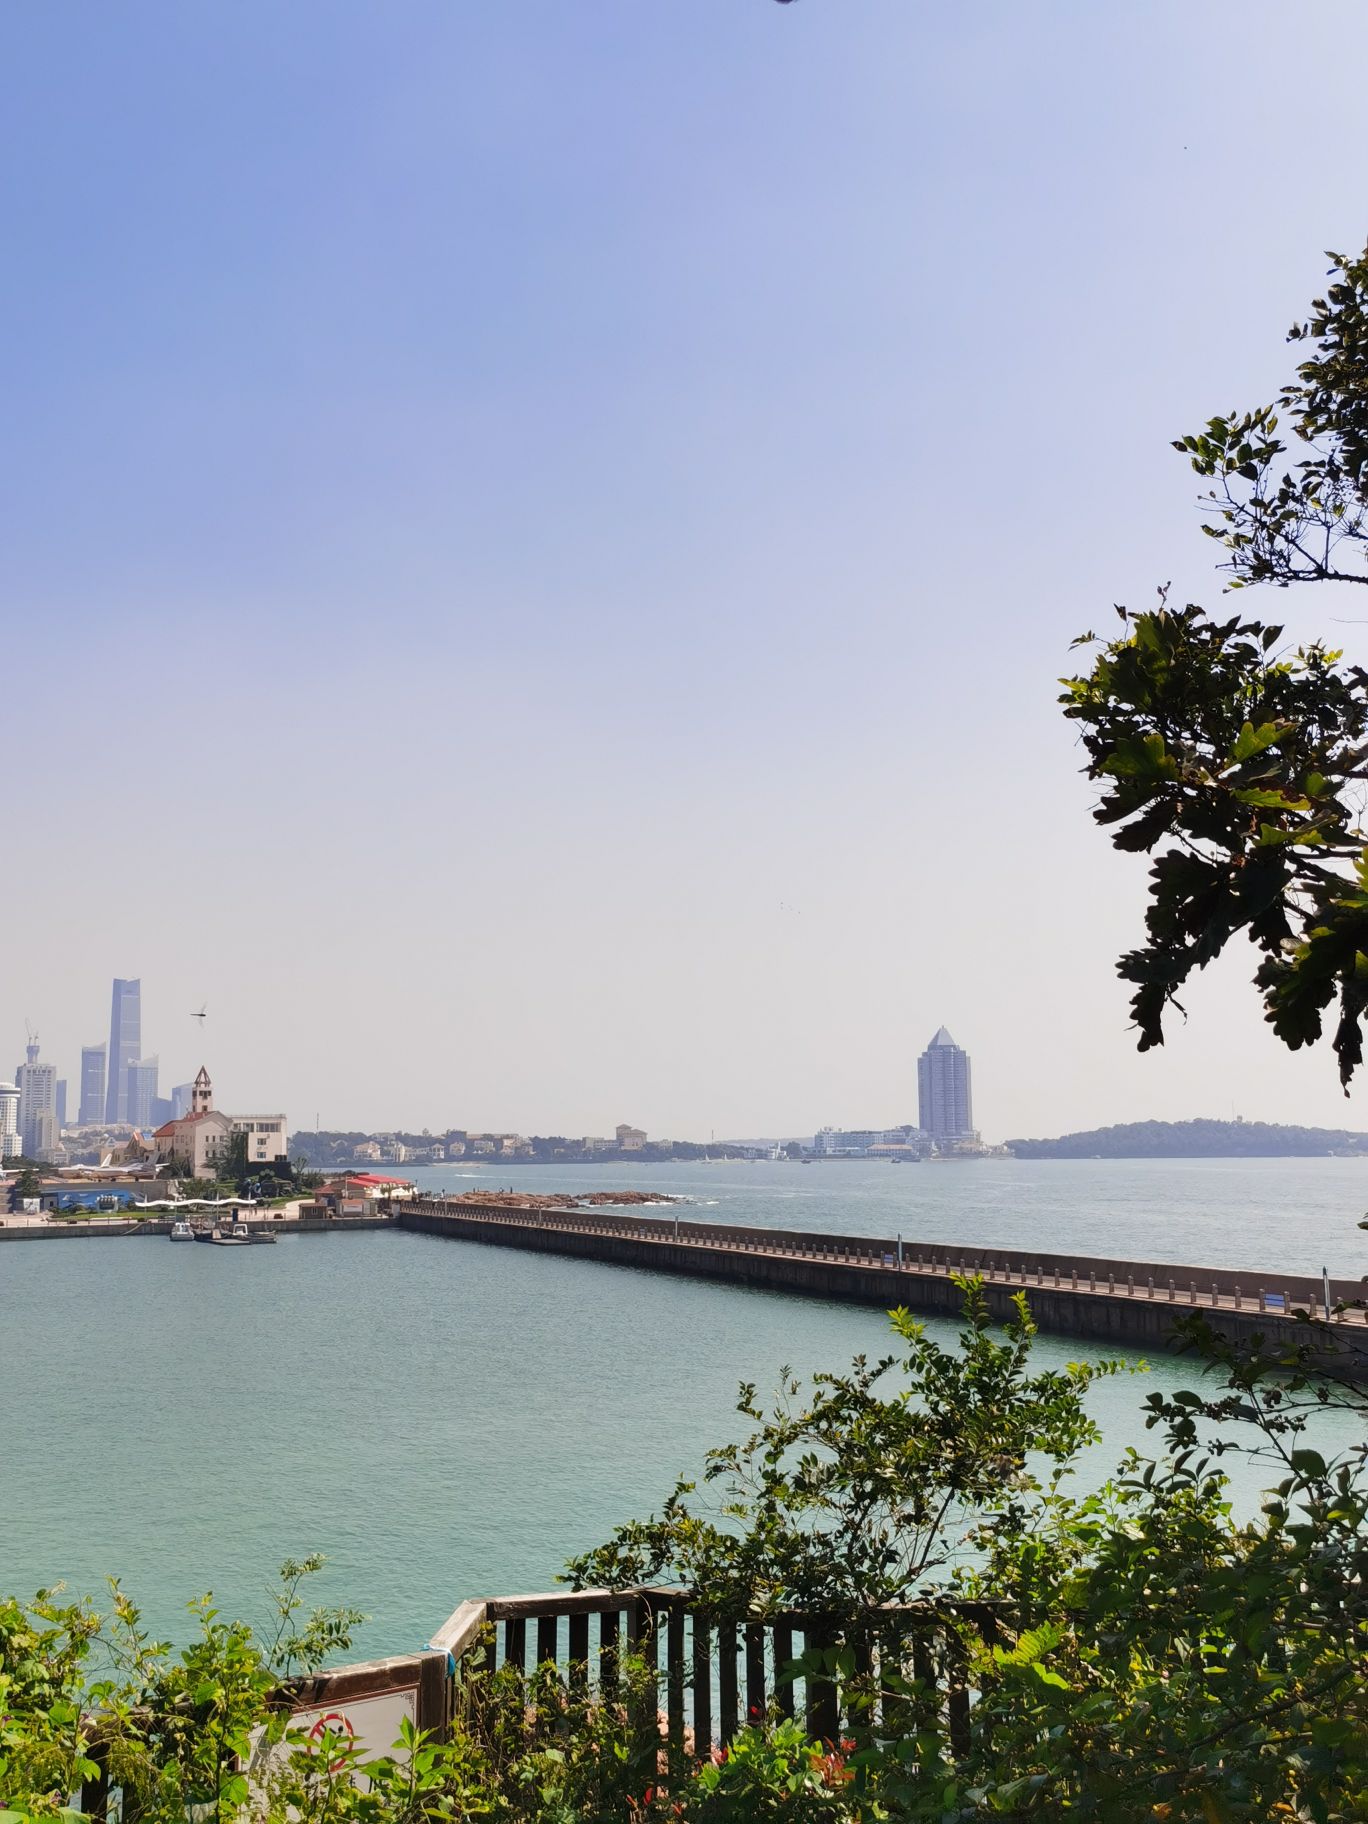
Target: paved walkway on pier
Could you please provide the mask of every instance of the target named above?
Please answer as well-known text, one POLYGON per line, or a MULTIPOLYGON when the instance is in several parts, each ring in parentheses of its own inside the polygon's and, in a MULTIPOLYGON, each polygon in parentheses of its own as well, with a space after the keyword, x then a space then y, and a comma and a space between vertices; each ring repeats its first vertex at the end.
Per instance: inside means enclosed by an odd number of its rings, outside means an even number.
POLYGON ((1025 1292, 1040 1328, 1143 1344, 1163 1341, 1177 1318, 1199 1310, 1226 1334, 1293 1335, 1298 1313, 1329 1320, 1346 1339, 1368 1340, 1367 1286, 1356 1281, 1300 1275, 982 1248, 954 1248, 896 1238, 858 1237, 697 1222, 682 1215, 649 1216, 633 1211, 547 1209, 523 1204, 424 1198, 396 1207, 399 1226, 446 1236, 523 1247, 817 1295, 954 1313, 961 1299, 954 1277, 975 1273, 983 1279, 994 1314, 1006 1315, 1014 1293, 1025 1292))

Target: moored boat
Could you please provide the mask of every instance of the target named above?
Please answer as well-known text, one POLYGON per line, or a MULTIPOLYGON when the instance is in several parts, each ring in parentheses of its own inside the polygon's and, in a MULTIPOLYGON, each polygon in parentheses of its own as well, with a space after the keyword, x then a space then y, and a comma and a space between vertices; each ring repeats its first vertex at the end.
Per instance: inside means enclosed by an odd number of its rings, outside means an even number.
POLYGON ((216 1224, 206 1231, 202 1229, 194 1232, 193 1239, 199 1242, 222 1246, 242 1246, 274 1244, 278 1238, 272 1233, 264 1232, 253 1233, 244 1226, 235 1223, 223 1228, 216 1224))

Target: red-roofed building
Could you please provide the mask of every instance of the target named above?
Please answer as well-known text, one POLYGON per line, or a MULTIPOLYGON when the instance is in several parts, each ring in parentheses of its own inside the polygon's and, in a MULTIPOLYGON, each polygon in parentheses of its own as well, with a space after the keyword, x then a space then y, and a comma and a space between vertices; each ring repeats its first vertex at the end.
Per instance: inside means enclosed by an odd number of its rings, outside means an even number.
POLYGON ((382 1204, 416 1196, 416 1187, 411 1180, 370 1173, 350 1173, 326 1184, 315 1193, 313 1203, 302 1205, 301 1216, 325 1216, 331 1219, 361 1219, 378 1215, 382 1204))
POLYGON ((213 1109, 212 1083, 203 1065, 193 1082, 190 1112, 161 1126, 153 1136, 158 1158, 178 1164, 184 1176, 213 1179, 234 1135, 244 1135, 247 1165, 267 1167, 287 1157, 287 1124, 285 1115, 232 1116, 213 1109))
POLYGON ((185 1177, 210 1179, 214 1178, 218 1162, 226 1152, 233 1130, 232 1120, 212 1107, 212 1083, 205 1067, 201 1066, 192 1086, 190 1110, 186 1115, 163 1124, 152 1135, 158 1157, 175 1163, 185 1177))
POLYGON ((412 1180, 365 1172, 345 1174, 340 1178, 320 1188, 319 1195, 334 1194, 354 1194, 358 1190, 366 1194, 390 1196, 412 1194, 415 1188, 412 1180))

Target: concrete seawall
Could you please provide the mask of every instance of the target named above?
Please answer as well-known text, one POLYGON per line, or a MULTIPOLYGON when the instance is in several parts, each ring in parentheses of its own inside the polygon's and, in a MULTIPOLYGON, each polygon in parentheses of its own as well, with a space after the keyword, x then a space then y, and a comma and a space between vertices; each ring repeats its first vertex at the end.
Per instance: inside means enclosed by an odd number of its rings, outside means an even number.
MULTIPOLYGON (((30 1222, 11 1217, 0 1221, 0 1243, 11 1241, 49 1241, 65 1239, 94 1239, 107 1240, 169 1237, 172 1225, 171 1220, 149 1219, 130 1224, 126 1219, 114 1218, 89 1222, 72 1221, 30 1222)), ((346 1233, 395 1227, 395 1218, 388 1216, 362 1218, 258 1220, 245 1225, 254 1232, 267 1230, 279 1236, 298 1234, 346 1233)))
MULTIPOLYGON (((950 1273, 961 1271, 958 1250, 933 1265, 915 1244, 904 1244, 901 1270, 892 1240, 690 1224, 666 1219, 608 1215, 601 1211, 524 1212, 424 1201, 399 1207, 397 1224, 410 1231, 804 1296, 957 1317, 963 1299, 950 1273)), ((1015 1258, 1013 1271, 999 1251, 990 1273, 987 1254, 966 1255, 963 1271, 983 1271, 988 1308, 1000 1320, 1012 1315, 1014 1294, 1024 1291, 1039 1329, 1132 1350, 1161 1351, 1171 1346, 1175 1321, 1198 1311, 1217 1332, 1233 1339, 1261 1334, 1272 1343, 1306 1339, 1306 1327, 1294 1316, 1299 1304, 1319 1313, 1324 1288, 1318 1278, 1251 1273, 1239 1276, 1165 1264, 1150 1272, 1147 1263, 1107 1262, 1104 1274, 1087 1260, 1056 1269, 1054 1256, 1015 1258), (1279 1297, 1284 1307, 1259 1309, 1279 1297)), ((1368 1323, 1361 1308, 1336 1322, 1347 1348, 1338 1370, 1368 1380, 1368 1323)), ((1357 1282, 1333 1281, 1331 1298, 1363 1295, 1357 1282)))

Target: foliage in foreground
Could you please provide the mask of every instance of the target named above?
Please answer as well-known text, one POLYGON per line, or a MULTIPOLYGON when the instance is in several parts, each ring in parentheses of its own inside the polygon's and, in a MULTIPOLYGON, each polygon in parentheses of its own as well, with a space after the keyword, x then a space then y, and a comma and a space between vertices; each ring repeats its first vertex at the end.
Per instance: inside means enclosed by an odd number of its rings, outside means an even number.
MULTIPOLYGON (((1368 1001, 1368 855, 1361 811, 1368 768, 1368 673, 1319 641, 1286 644, 1283 626, 1237 616, 1216 620, 1194 605, 1172 608, 1161 590, 1159 608, 1135 614, 1121 608, 1122 635, 1102 647, 1090 673, 1065 680, 1064 714, 1080 728, 1089 776, 1104 793, 1094 815, 1124 852, 1159 853, 1151 870, 1145 944, 1120 958, 1118 973, 1135 987, 1131 1004, 1142 1050, 1163 1043, 1163 1018, 1194 970, 1204 968, 1242 931, 1261 954, 1255 978, 1276 1036, 1293 1049, 1314 1042, 1330 1017, 1341 1080, 1347 1086, 1362 1060, 1368 1001)), ((1368 250, 1356 258, 1332 254, 1332 284, 1289 335, 1305 354, 1279 401, 1301 460, 1293 462, 1272 405, 1218 416, 1176 444, 1210 487, 1203 497, 1208 533, 1227 550, 1231 585, 1368 584, 1368 250)))
POLYGON ((738 1411, 755 1427, 747 1438, 708 1453, 703 1482, 713 1501, 700 1504, 694 1480, 680 1480, 658 1518, 624 1527, 604 1547, 573 1560, 568 1570, 577 1587, 678 1583, 705 1614, 734 1619, 794 1610, 840 1617, 845 1629, 876 1629, 882 1607, 945 1591, 984 1518, 1042 1493, 1031 1460, 1062 1469, 1099 1435, 1083 1404, 1094 1378, 1118 1371, 1114 1362, 1031 1372, 1033 1329, 1023 1296, 1002 1333, 994 1327, 980 1283, 964 1281, 965 1319, 959 1349, 946 1349, 907 1311, 894 1311, 890 1319, 901 1349, 872 1364, 859 1356, 848 1374, 818 1373, 808 1389, 783 1370, 779 1400, 768 1414, 757 1404, 754 1386, 743 1387, 738 1411))
POLYGON ((1328 1335, 1309 1324, 1300 1348, 1236 1350, 1190 1319, 1188 1340, 1205 1370, 1204 1391, 1148 1396, 1147 1419, 1166 1446, 1155 1461, 1129 1452, 1113 1481, 1095 1495, 1070 1496, 1064 1478, 1092 1432, 1080 1406, 1090 1370, 1032 1372, 1028 1313, 1002 1338, 983 1322, 980 1289, 970 1283, 960 1351, 940 1351, 899 1315, 902 1380, 868 1365, 786 1390, 770 1415, 743 1389, 748 1439, 714 1454, 708 1469, 730 1515, 700 1515, 685 1484, 658 1518, 630 1528, 572 1568, 633 1581, 642 1570, 680 1580, 703 1609, 738 1619, 786 1608, 810 1615, 826 1641, 788 1669, 796 1678, 841 1679, 841 1734, 819 1741, 782 1715, 753 1716, 726 1752, 688 1760, 659 1731, 655 1669, 624 1659, 614 1694, 566 1687, 555 1668, 469 1679, 448 1741, 406 1737, 358 1781, 357 1748, 343 1740, 294 1741, 276 1695, 282 1680, 346 1649, 355 1615, 319 1611, 301 1624, 299 1584, 318 1561, 287 1567, 275 1639, 263 1641, 198 1603, 198 1638, 181 1653, 145 1638, 137 1612, 116 1585, 110 1618, 50 1597, 0 1605, 0 1824, 61 1816, 66 1796, 91 1774, 94 1732, 107 1744, 126 1824, 180 1824, 255 1815, 279 1824, 419 1824, 419 1820, 503 1820, 516 1824, 776 1819, 964 1824, 980 1818, 1225 1821, 1300 1818, 1330 1824, 1368 1817, 1368 1493, 1361 1446, 1327 1459, 1314 1445, 1314 1421, 1329 1410, 1361 1424, 1368 1402, 1356 1380, 1322 1373, 1328 1335), (877 1658, 865 1577, 896 1596, 931 1594, 976 1697, 967 1734, 954 1735, 938 1686, 914 1654, 877 1658), (1256 1518, 1233 1515, 1222 1464, 1233 1451, 1266 1468, 1270 1489, 1256 1518), (1024 1418, 1012 1422, 1001 1402, 1015 1388, 1024 1418))

